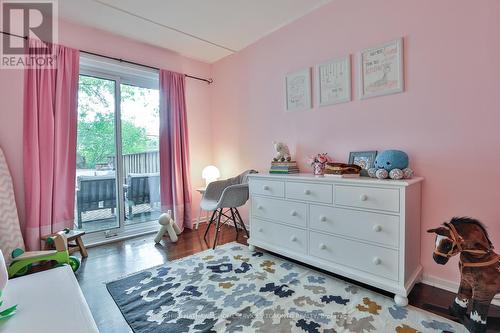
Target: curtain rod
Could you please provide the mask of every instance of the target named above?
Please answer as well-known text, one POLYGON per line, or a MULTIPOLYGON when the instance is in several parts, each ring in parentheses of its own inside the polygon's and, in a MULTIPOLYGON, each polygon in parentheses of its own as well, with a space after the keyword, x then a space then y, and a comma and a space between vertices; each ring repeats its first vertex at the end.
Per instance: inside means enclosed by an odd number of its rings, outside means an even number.
MULTIPOLYGON (((80 52, 91 55, 102 57, 113 60, 121 62, 144 67, 159 71, 161 69, 159 68, 134 62, 115 57, 107 56, 96 53, 83 50, 79 50, 80 52)), ((184 74, 184 76, 190 78, 206 82, 209 84, 213 83, 213 79, 212 78, 208 78, 208 79, 195 76, 187 74, 184 74)), ((27 40, 28 38, 27 36, 23 36, 11 33, 10 32, 0 31, 2 34, 15 37, 21 38, 27 40)))

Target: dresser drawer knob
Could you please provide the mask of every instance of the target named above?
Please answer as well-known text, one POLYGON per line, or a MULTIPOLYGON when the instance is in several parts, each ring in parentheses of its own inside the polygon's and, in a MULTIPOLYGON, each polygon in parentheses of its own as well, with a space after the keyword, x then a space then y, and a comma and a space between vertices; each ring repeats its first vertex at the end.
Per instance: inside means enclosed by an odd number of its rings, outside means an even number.
POLYGON ((297 212, 294 210, 293 209, 290 213, 291 216, 297 216, 297 212))
POLYGON ((378 232, 382 231, 382 226, 377 224, 373 226, 373 230, 374 232, 378 232))
POLYGON ((263 190, 267 191, 271 189, 270 188, 268 185, 264 185, 263 188, 263 190))
POLYGON ((321 243, 319 245, 319 249, 324 250, 328 247, 324 244, 322 243, 321 243))
POLYGON ((297 241, 297 237, 296 236, 292 236, 291 238, 290 236, 290 241, 292 242, 296 242, 297 241))
POLYGON ((360 197, 360 200, 363 201, 367 201, 368 197, 366 194, 362 194, 360 197))
POLYGON ((261 227, 259 227, 258 230, 258 232, 263 232, 263 228, 261 227))
POLYGON ((304 192, 305 195, 310 195, 311 193, 312 192, 308 189, 304 190, 304 192))
POLYGON ((263 208, 263 206, 261 205, 257 205, 257 209, 262 210, 263 208))
POLYGON ((319 218, 321 222, 326 222, 327 221, 327 217, 325 216, 320 216, 320 218, 319 218))
POLYGON ((380 258, 376 257, 374 257, 373 260, 372 259, 374 265, 380 265, 382 261, 381 260, 380 258))

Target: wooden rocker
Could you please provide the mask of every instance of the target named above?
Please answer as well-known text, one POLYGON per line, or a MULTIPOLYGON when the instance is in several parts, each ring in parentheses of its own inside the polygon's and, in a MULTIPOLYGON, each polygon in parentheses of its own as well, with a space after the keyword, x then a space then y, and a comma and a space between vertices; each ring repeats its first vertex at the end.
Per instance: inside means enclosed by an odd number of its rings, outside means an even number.
POLYGON ((65 235, 66 231, 62 231, 47 239, 47 243, 54 245, 55 250, 25 252, 20 248, 15 249, 12 253, 12 261, 8 269, 9 278, 25 275, 30 269, 32 264, 35 263, 45 261, 56 261, 60 265, 69 264, 74 272, 76 272, 80 265, 80 260, 77 258, 69 255, 67 241, 65 235))

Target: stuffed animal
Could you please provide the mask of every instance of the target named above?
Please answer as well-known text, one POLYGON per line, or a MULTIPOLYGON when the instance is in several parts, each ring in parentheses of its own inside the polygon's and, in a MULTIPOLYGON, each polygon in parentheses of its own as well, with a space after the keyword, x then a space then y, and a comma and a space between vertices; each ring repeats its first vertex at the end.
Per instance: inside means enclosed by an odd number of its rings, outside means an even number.
POLYGON ((458 318, 470 332, 477 333, 487 332, 487 320, 490 304, 495 295, 500 293, 500 256, 495 252, 485 227, 478 220, 464 217, 454 217, 448 222, 436 228, 427 230, 428 233, 436 234, 433 258, 437 264, 445 265, 451 257, 456 255, 460 256, 459 267, 461 278, 459 290, 454 301, 449 309, 450 314, 458 318), (467 308, 470 307, 470 312, 467 316, 467 308))
POLYGON ((273 142, 275 153, 276 153, 274 159, 273 157, 273 161, 277 162, 279 161, 280 162, 291 161, 291 157, 290 152, 288 147, 285 143, 281 142, 275 142, 277 141, 273 142))
POLYGON ((161 215, 160 216, 158 221, 161 226, 161 227, 156 236, 154 240, 156 242, 154 243, 159 243, 166 232, 169 236, 172 242, 177 242, 178 239, 177 234, 178 236, 181 232, 181 231, 179 227, 172 218, 171 215, 172 213, 170 209, 168 212, 161 215))
POLYGON ((376 167, 368 169, 368 175, 373 178, 385 179, 389 177, 396 180, 405 178, 405 179, 413 177, 413 170, 408 167, 409 163, 409 159, 408 155, 404 152, 399 150, 387 150, 377 155, 374 165, 376 167))

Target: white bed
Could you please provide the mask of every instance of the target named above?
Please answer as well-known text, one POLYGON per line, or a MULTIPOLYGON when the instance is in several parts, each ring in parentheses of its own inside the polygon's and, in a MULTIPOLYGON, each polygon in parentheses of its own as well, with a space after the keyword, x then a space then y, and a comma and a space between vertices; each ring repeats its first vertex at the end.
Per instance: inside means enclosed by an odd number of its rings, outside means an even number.
POLYGON ((0 323, 0 333, 26 333, 30 332, 43 333, 90 333, 99 332, 74 274, 69 266, 64 266, 17 278, 9 281, 2 297, 3 303, 1 310, 18 303, 17 313, 11 318, 0 323))

